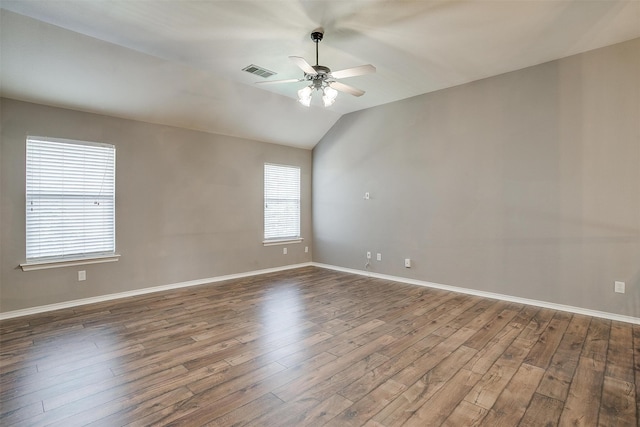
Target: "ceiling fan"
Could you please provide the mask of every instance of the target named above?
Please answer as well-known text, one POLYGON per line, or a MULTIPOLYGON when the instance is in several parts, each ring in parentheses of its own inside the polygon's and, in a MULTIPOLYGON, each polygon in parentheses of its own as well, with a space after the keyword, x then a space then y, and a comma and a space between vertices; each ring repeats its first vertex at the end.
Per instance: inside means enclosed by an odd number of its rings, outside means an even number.
POLYGON ((338 91, 346 93, 358 97, 364 95, 364 91, 337 81, 339 79, 374 73, 376 69, 373 65, 369 64, 332 72, 329 67, 319 65, 318 60, 318 44, 323 38, 323 29, 316 29, 311 34, 311 38, 316 45, 316 65, 310 65, 304 58, 295 56, 288 56, 304 73, 304 77, 300 79, 293 79, 259 82, 255 84, 273 84, 299 82, 309 82, 309 85, 298 91, 298 101, 303 105, 309 107, 311 102, 313 91, 317 90, 322 93, 322 99, 325 107, 332 105, 337 97, 338 91))

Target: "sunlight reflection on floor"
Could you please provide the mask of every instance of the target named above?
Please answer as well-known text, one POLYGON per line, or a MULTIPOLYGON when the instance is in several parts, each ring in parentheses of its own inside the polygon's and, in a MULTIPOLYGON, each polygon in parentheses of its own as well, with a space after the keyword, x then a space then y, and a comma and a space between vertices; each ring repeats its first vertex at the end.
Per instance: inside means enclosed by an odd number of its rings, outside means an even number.
POLYGON ((275 361, 281 357, 280 353, 286 348, 287 354, 301 350, 300 344, 303 339, 302 335, 304 329, 309 327, 301 317, 304 307, 304 302, 300 299, 300 295, 297 288, 285 287, 287 288, 276 288, 270 290, 261 309, 261 322, 266 329, 266 333, 262 337, 268 345, 272 346, 277 349, 267 354, 269 358, 275 361), (291 346, 299 347, 293 349, 291 346))

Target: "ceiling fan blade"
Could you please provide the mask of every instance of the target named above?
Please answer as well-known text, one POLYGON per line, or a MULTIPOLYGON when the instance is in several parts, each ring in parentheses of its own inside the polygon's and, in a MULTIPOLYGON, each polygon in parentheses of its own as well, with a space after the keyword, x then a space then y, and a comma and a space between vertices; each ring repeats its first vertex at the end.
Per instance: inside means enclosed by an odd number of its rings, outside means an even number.
POLYGON ((306 80, 304 79, 287 79, 283 80, 277 80, 269 81, 255 82, 255 84, 276 84, 285 83, 300 82, 306 80))
POLYGON ((332 76, 337 79, 358 76, 366 74, 375 73, 377 69, 373 65, 369 64, 356 67, 331 72, 332 76))
POLYGON ((364 91, 345 84, 338 82, 329 82, 328 85, 334 89, 338 90, 339 91, 347 93, 357 97, 361 96, 366 92, 364 91))
POLYGON ((304 58, 295 56, 289 56, 290 59, 300 68, 307 74, 312 75, 317 75, 316 71, 304 58))

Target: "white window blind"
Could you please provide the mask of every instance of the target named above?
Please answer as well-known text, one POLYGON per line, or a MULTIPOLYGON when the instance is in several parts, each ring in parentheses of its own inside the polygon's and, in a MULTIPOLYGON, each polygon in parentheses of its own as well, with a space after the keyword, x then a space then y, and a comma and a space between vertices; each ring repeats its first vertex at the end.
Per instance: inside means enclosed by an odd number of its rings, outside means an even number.
POLYGON ((32 261, 81 258, 93 256, 114 254, 115 248, 115 147, 112 145, 36 137, 28 137, 26 145, 26 259, 32 261))
POLYGON ((268 164, 264 164, 264 240, 295 238, 300 238, 300 168, 296 167, 268 164))

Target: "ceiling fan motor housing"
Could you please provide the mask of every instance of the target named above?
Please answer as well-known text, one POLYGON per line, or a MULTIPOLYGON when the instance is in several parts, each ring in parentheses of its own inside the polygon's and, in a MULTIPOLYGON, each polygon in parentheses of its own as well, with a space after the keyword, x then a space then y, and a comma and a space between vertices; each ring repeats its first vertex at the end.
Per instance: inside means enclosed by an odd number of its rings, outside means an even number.
POLYGON ((320 87, 323 81, 327 80, 331 71, 328 67, 323 66, 319 65, 314 65, 313 68, 318 74, 312 75, 304 73, 307 80, 313 82, 316 87, 320 87))

